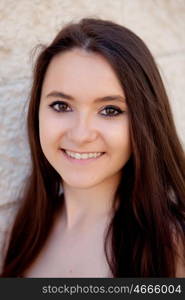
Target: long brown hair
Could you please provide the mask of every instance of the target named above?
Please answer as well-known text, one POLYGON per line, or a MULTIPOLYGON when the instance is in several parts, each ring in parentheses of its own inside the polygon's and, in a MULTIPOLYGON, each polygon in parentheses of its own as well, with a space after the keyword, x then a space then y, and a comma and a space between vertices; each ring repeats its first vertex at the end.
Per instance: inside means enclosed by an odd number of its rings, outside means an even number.
MULTIPOLYGON (((122 170, 122 178, 116 193, 119 197, 119 203, 110 224, 105 243, 105 253, 114 277, 175 277, 176 267, 177 247, 173 232, 180 237, 184 245, 185 235, 185 162, 184 151, 177 134, 168 99, 159 73, 151 53, 141 39, 128 29, 110 21, 92 18, 86 18, 77 23, 70 23, 61 30, 49 46, 43 48, 36 61, 29 106, 27 124, 32 163, 32 170, 25 189, 24 196, 13 227, 6 256, 4 262, 2 277, 18 277, 30 266, 41 250, 53 225, 54 216, 63 200, 59 195, 61 178, 54 168, 49 164, 42 151, 39 139, 39 122, 38 115, 42 84, 48 66, 54 56, 58 54, 76 47, 103 55, 114 69, 123 88, 125 94, 130 116, 130 132, 133 152, 130 158, 122 170), (111 233, 111 255, 108 255, 107 246, 107 240, 111 233)), ((185 248, 181 258, 185 261, 185 248)))

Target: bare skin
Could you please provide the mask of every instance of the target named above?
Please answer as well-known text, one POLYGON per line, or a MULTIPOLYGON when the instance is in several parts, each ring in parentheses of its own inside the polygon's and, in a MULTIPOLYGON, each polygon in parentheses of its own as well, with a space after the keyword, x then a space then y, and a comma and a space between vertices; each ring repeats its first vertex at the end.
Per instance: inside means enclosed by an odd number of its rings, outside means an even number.
POLYGON ((73 277, 113 277, 105 257, 103 241, 104 241, 109 218, 107 217, 91 222, 79 222, 71 228, 66 228, 66 216, 60 213, 57 218, 52 231, 43 249, 35 261, 27 271, 23 275, 23 277, 58 277, 62 278, 73 277))

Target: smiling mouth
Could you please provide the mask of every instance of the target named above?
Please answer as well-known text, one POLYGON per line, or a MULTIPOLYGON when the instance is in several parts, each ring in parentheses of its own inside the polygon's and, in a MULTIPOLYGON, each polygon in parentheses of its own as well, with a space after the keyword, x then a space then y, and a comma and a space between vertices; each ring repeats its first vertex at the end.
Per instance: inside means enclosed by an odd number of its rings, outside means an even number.
POLYGON ((63 149, 60 149, 70 158, 80 160, 85 160, 94 159, 98 158, 104 154, 106 152, 95 152, 83 153, 75 152, 63 149))

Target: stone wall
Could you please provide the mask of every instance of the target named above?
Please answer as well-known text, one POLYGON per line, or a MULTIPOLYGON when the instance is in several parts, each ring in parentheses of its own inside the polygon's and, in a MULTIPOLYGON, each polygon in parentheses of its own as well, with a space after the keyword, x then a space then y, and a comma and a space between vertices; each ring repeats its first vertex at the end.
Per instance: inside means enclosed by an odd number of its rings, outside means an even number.
POLYGON ((146 43, 154 55, 165 83, 170 100, 177 128, 181 141, 185 144, 185 102, 184 98, 185 88, 185 0, 92 0, 24 0, 1 0, 0 5, 0 250, 5 238, 6 231, 12 222, 18 205, 16 199, 29 168, 29 150, 27 144, 25 126, 25 115, 31 82, 32 58, 32 51, 35 46, 40 43, 49 43, 53 38, 59 29, 67 22, 73 20, 78 20, 83 17, 100 17, 112 20, 128 27, 141 37, 146 43))

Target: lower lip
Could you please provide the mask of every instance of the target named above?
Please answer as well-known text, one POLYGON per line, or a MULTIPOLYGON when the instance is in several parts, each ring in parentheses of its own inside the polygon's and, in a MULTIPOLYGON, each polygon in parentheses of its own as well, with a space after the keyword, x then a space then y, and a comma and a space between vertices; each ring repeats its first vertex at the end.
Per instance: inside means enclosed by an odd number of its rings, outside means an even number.
POLYGON ((78 159, 68 156, 65 151, 61 149, 61 150, 65 157, 66 158, 71 162, 78 164, 85 164, 96 161, 102 157, 105 153, 104 153, 99 156, 95 158, 82 159, 78 159))

